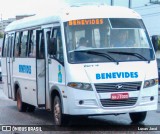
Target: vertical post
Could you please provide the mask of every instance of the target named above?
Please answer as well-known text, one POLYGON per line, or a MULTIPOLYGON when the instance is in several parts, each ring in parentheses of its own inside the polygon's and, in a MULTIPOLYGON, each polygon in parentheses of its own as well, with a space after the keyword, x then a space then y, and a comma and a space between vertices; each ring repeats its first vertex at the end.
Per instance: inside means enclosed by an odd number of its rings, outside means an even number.
POLYGON ((129 0, 129 4, 128 7, 131 8, 132 6, 132 0, 129 0))
POLYGON ((114 0, 111 0, 111 6, 115 5, 114 4, 114 0))
POLYGON ((1 22, 2 20, 2 13, 1 15, 1 22))

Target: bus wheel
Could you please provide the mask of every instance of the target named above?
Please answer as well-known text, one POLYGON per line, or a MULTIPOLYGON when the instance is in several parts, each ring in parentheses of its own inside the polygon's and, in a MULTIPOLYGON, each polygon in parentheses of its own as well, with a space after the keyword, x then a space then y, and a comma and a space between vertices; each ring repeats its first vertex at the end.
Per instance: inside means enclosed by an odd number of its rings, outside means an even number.
POLYGON ((62 107, 61 102, 59 96, 55 96, 53 103, 53 112, 55 125, 60 126, 62 126, 66 124, 68 120, 67 116, 68 117, 69 116, 62 114, 62 107))
POLYGON ((143 122, 145 119, 147 114, 146 110, 145 112, 138 112, 134 113, 130 113, 129 112, 130 118, 132 121, 132 122, 136 123, 143 122))
POLYGON ((27 105, 26 104, 22 102, 20 91, 21 90, 18 90, 16 95, 17 101, 17 107, 19 112, 26 112, 27 108, 27 105))

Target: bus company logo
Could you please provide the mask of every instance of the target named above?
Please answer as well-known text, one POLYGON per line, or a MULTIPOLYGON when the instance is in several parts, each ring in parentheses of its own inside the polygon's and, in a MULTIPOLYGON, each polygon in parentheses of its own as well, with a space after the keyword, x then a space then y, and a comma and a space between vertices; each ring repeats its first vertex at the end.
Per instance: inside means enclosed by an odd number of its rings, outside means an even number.
POLYGON ((96 74, 96 78, 97 80, 104 79, 116 79, 121 78, 119 79, 126 78, 138 78, 139 76, 138 72, 108 72, 110 73, 106 72, 108 73, 98 73, 96 74))
POLYGON ((115 86, 116 89, 120 89, 124 87, 120 84, 119 84, 115 86))
POLYGON ((27 65, 19 65, 19 72, 22 73, 31 74, 31 66, 27 65))

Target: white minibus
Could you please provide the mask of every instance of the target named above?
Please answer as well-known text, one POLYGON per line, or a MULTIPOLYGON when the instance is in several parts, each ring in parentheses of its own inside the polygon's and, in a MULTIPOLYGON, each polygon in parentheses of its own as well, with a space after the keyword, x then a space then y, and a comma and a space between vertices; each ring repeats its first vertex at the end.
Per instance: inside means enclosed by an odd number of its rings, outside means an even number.
POLYGON ((10 24, 5 30, 2 52, 2 70, 3 90, 7 96, 17 102, 17 107, 20 112, 32 112, 37 108, 44 108, 52 112, 55 120, 55 125, 64 125, 72 116, 83 116, 104 115, 111 114, 115 115, 128 113, 133 122, 141 122, 145 120, 148 111, 157 110, 158 94, 158 74, 154 48, 141 17, 141 16, 134 11, 124 7, 118 7, 102 5, 80 5, 67 7, 58 12, 53 11, 53 15, 43 16, 35 16, 16 21, 10 24))

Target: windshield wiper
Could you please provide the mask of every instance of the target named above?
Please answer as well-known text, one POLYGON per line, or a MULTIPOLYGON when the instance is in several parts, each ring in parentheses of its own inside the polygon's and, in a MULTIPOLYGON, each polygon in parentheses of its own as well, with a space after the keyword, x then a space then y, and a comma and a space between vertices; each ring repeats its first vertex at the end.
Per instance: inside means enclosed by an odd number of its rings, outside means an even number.
POLYGON ((119 54, 126 55, 130 55, 135 56, 146 61, 148 61, 149 64, 150 62, 150 60, 149 60, 140 54, 136 53, 126 52, 120 52, 110 51, 107 53, 119 54))
POLYGON ((110 60, 111 61, 116 62, 118 66, 119 62, 112 57, 106 53, 103 53, 95 51, 87 50, 89 51, 80 51, 82 52, 86 52, 88 54, 96 55, 104 57, 110 60))

